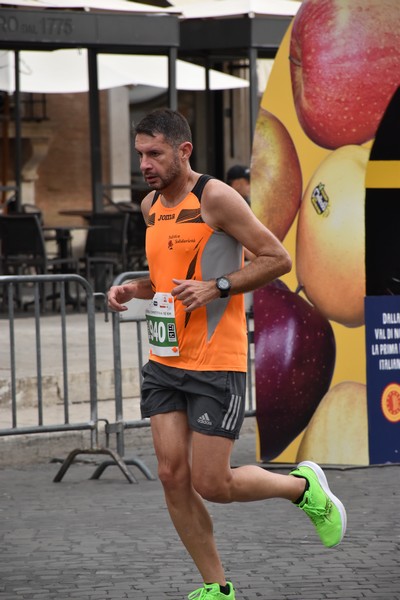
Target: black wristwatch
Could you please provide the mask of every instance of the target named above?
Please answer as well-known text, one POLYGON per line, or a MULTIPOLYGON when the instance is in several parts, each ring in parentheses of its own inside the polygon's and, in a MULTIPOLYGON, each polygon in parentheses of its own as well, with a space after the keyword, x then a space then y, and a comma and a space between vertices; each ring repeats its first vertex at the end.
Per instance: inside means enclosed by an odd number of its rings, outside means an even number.
POLYGON ((217 288, 220 292, 220 296, 221 298, 225 298, 229 296, 229 293, 231 289, 231 283, 230 281, 227 277, 223 276, 216 279, 216 284, 217 288))

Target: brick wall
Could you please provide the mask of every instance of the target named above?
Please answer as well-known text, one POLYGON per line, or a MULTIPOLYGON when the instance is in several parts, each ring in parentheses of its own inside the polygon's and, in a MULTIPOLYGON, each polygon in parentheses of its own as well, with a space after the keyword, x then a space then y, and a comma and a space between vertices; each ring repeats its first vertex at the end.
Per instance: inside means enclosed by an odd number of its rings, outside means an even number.
MULTIPOLYGON (((48 152, 39 167, 35 190, 36 203, 43 212, 46 225, 62 224, 68 218, 68 223, 76 221, 76 217, 70 218, 58 214, 60 210, 75 208, 91 208, 90 137, 89 127, 88 94, 84 93, 76 94, 47 94, 47 114, 49 118, 47 125, 51 127, 53 135, 48 152)), ((103 177, 103 182, 108 182, 108 166, 109 162, 107 112, 107 91, 102 91, 100 95, 103 177)))

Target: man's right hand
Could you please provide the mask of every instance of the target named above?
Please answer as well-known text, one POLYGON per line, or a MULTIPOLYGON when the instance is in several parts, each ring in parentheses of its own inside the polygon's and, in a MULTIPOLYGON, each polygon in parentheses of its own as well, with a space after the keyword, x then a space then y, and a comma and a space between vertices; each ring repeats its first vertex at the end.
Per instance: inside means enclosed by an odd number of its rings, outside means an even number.
POLYGON ((136 295, 136 286, 131 283, 130 284, 120 285, 111 287, 108 293, 108 306, 110 310, 118 311, 119 312, 128 310, 128 307, 123 304, 133 299, 136 295))

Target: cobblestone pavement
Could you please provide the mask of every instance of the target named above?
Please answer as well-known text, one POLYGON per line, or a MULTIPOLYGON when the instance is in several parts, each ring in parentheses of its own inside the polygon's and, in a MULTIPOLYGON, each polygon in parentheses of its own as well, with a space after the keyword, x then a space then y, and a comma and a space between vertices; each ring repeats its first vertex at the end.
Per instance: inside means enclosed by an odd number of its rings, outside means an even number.
MULTIPOLYGON (((160 481, 148 481, 138 472, 138 484, 129 484, 117 467, 107 468, 99 480, 90 480, 95 466, 87 461, 73 463, 61 483, 54 483, 53 478, 60 466, 54 463, 8 468, 0 470, 0 600, 163 600, 184 600, 188 593, 200 585, 198 574, 178 540, 165 509, 160 481)), ((343 543, 337 549, 326 549, 321 546, 307 517, 293 505, 282 500, 226 505, 209 504, 223 561, 237 589, 236 600, 358 600, 366 598, 377 600, 400 600, 400 535, 399 516, 400 494, 400 469, 397 465, 350 469, 327 469, 327 475, 333 490, 345 503, 348 514, 348 531, 343 543)), ((254 461, 254 432, 245 433, 237 444, 233 459, 234 466, 254 461)), ((152 471, 157 471, 150 443, 141 446, 139 454, 152 471)), ((284 466, 274 467, 285 472, 284 466)))

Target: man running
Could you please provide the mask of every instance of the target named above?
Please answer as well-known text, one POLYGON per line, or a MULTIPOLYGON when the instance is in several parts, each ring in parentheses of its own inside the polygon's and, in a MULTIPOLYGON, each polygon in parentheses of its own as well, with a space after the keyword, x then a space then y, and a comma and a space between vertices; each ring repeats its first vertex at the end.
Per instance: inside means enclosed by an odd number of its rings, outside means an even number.
POLYGON ((142 118, 135 131, 135 145, 144 179, 152 190, 142 201, 142 212, 147 225, 146 252, 149 268, 149 278, 135 280, 109 289, 109 308, 118 311, 126 310, 125 303, 134 298, 149 299, 148 320, 150 359, 144 367, 141 406, 142 416, 150 418, 159 477, 164 489, 167 507, 176 530, 199 571, 203 585, 188 596, 190 600, 235 600, 234 584, 227 580, 215 542, 212 522, 204 501, 223 503, 256 501, 280 498, 296 503, 311 519, 324 545, 331 547, 340 543, 346 529, 346 512, 341 502, 331 493, 324 472, 313 462, 303 462, 287 476, 252 465, 231 469, 230 460, 232 449, 244 419, 247 359, 247 336, 243 294, 261 287, 291 270, 291 259, 282 244, 255 216, 241 195, 225 183, 193 171, 190 162, 193 147, 190 128, 185 118, 176 111, 161 108, 142 118), (245 246, 255 257, 244 265, 243 254, 245 246))

